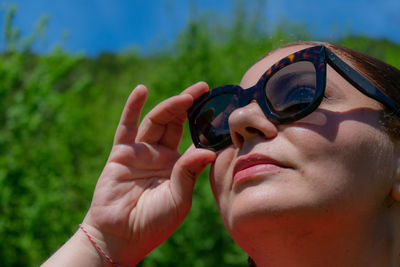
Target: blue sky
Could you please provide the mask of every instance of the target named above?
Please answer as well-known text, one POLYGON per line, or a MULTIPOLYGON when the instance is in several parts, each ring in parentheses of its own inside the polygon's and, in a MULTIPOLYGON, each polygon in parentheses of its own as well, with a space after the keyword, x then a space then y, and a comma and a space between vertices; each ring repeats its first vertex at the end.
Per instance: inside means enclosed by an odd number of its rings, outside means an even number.
MULTIPOLYGON (((134 47, 138 47, 140 51, 147 51, 151 47, 161 46, 171 41, 187 22, 190 8, 190 0, 175 0, 69 0, 0 0, 0 20, 2 26, 8 4, 14 4, 18 9, 14 24, 25 34, 30 34, 42 15, 48 15, 49 21, 46 34, 36 46, 39 51, 44 52, 49 51, 63 40, 63 47, 69 52, 82 52, 88 55, 95 55, 103 51, 121 51, 134 47)), ((303 25, 318 39, 331 38, 337 38, 349 33, 361 34, 386 38, 400 43, 400 0, 336 0, 332 1, 314 0, 267 0, 262 14, 265 20, 265 24, 272 28, 281 20, 303 25)), ((228 18, 232 15, 235 1, 231 0, 196 0, 197 12, 211 10, 221 18, 228 18)), ((4 37, 0 36, 0 50, 4 45, 4 37)), ((248 4, 254 1, 247 1, 248 4)))

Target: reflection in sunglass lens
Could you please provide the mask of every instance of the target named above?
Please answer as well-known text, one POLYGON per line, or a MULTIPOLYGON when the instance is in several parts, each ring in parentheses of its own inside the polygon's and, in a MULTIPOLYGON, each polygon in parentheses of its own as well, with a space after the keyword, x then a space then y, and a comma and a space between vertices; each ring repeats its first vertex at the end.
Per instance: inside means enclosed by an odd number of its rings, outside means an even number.
POLYGON ((238 96, 234 95, 235 94, 225 93, 214 97, 204 104, 197 116, 194 120, 195 126, 199 140, 204 146, 213 146, 223 142, 230 138, 230 133, 228 121, 229 116, 235 108, 237 108, 239 103, 238 96))
POLYGON ((265 87, 265 91, 268 103, 272 112, 281 117, 291 116, 305 110, 315 102, 319 96, 319 93, 317 89, 316 78, 316 71, 313 64, 311 62, 301 61, 289 65, 283 68, 271 76, 265 87))

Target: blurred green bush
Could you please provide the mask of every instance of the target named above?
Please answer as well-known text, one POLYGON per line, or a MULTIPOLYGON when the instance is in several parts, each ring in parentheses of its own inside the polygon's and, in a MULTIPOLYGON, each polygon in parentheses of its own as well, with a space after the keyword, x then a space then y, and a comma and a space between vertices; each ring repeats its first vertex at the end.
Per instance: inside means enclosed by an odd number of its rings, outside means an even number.
MULTIPOLYGON (((66 54, 60 47, 47 55, 37 55, 31 52, 32 43, 39 38, 45 27, 46 20, 39 22, 35 31, 28 37, 22 37, 12 23, 16 10, 10 8, 4 25, 5 49, 0 55, 0 238, 0 256, 3 266, 37 266, 48 257, 76 231, 88 208, 96 181, 108 156, 114 132, 125 101, 131 90, 139 83, 147 85, 150 93, 144 113, 161 100, 178 93, 186 87, 200 80, 206 81, 213 87, 220 85, 240 82, 241 77, 250 66, 267 51, 291 41, 312 39, 309 33, 300 27, 291 25, 280 25, 272 32, 265 31, 265 21, 252 10, 247 10, 238 2, 235 15, 228 23, 216 20, 213 13, 192 14, 192 19, 170 47, 144 56, 137 52, 114 54, 102 54, 95 58, 66 54)), ((139 266, 246 266, 247 256, 231 239, 222 225, 208 182, 207 173, 203 172, 196 186, 193 207, 187 219, 172 237, 142 261, 139 266)), ((349 36, 335 42, 375 56, 399 68, 400 64, 399 44, 363 37, 349 36)), ((181 147, 182 152, 190 145, 190 138, 186 130, 181 147)))

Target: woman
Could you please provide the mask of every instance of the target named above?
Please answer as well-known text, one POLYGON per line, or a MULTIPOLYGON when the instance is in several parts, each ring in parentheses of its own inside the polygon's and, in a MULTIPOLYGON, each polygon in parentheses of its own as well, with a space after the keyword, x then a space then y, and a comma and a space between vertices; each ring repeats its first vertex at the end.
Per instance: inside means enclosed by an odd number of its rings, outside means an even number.
POLYGON ((165 100, 148 113, 138 127, 138 119, 147 94, 146 88, 140 84, 131 94, 124 109, 110 156, 97 184, 91 206, 81 226, 72 238, 47 261, 44 265, 99 266, 109 264, 128 266, 135 265, 152 250, 168 238, 181 223, 189 211, 195 179, 208 163, 212 163, 210 174, 211 186, 223 221, 233 239, 245 250, 258 266, 400 266, 400 154, 398 124, 400 72, 384 63, 351 50, 324 43, 295 43, 271 52, 250 68, 244 76, 240 86, 226 86, 210 92, 204 81, 193 85, 178 95, 165 100), (198 148, 191 147, 181 156, 177 151, 188 109, 193 141, 198 148))

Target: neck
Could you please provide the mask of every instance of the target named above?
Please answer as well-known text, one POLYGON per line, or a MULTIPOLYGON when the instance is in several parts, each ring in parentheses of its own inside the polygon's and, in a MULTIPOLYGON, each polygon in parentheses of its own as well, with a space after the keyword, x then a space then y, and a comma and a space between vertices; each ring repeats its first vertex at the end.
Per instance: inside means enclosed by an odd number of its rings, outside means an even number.
POLYGON ((393 266, 399 266, 400 261, 399 257, 400 247, 397 227, 393 222, 399 222, 387 214, 363 220, 357 220, 353 222, 346 219, 347 216, 333 221, 317 221, 314 217, 313 221, 287 218, 274 218, 280 222, 261 222, 257 223, 243 232, 232 235, 240 246, 246 251, 259 267, 266 266, 270 267, 279 266, 393 266), (243 240, 237 236, 246 236, 243 240), (260 229, 265 230, 260 233, 260 229))

